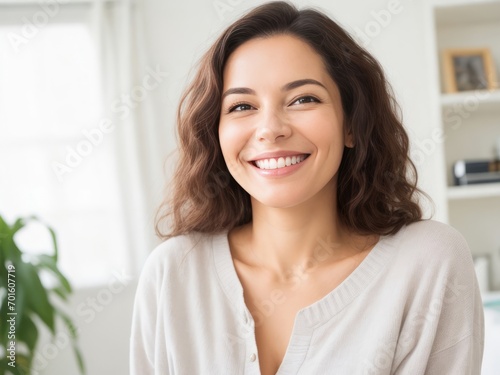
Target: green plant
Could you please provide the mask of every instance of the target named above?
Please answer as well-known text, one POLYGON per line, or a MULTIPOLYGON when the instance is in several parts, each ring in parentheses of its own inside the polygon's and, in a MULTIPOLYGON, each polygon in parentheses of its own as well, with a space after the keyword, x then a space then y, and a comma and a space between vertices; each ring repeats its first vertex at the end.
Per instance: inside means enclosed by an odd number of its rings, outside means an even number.
POLYGON ((76 342, 77 336, 75 328, 71 319, 61 308, 61 301, 65 304, 72 291, 70 284, 64 275, 60 271, 57 265, 58 255, 56 236, 54 230, 42 223, 50 231, 53 247, 53 255, 36 255, 23 253, 16 244, 15 235, 31 221, 42 222, 35 217, 19 218, 10 226, 0 215, 0 318, 2 322, 0 330, 0 355, 0 374, 26 375, 31 373, 36 348, 39 336, 38 325, 45 325, 54 337, 56 333, 56 322, 60 319, 67 329, 81 374, 85 372, 82 356, 76 342), (44 285, 39 277, 44 273, 53 280, 50 286, 44 285))

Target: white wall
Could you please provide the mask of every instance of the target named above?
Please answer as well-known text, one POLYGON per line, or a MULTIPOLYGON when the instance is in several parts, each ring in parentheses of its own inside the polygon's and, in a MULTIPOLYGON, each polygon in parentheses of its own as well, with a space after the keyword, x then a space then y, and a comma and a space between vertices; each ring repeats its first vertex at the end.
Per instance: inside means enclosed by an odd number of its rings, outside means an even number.
MULTIPOLYGON (((129 374, 129 344, 133 299, 135 295, 136 283, 129 275, 118 273, 113 278, 105 286, 78 290, 72 296, 70 309, 66 309, 78 329, 79 338, 78 342, 82 352, 88 375, 129 374)), ((66 330, 60 330, 53 341, 46 331, 42 333, 42 337, 38 345, 37 356, 34 361, 35 369, 41 375, 79 375, 78 369, 73 351, 66 330)))

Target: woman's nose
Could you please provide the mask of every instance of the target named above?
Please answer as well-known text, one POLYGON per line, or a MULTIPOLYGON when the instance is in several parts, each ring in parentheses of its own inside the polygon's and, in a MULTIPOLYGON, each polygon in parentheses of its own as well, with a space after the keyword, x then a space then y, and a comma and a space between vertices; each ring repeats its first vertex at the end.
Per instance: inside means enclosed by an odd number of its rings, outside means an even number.
POLYGON ((275 143, 280 138, 287 139, 291 134, 291 128, 289 124, 287 119, 282 115, 278 113, 269 111, 268 113, 264 113, 259 122, 256 132, 256 136, 258 141, 263 142, 275 143))

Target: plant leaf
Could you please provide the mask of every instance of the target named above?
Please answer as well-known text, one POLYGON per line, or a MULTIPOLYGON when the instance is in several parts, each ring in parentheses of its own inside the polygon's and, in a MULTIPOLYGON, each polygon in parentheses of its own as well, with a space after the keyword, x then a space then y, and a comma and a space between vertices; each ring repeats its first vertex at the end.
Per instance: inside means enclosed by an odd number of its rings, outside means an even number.
POLYGON ((36 346, 38 338, 38 329, 36 325, 28 314, 25 314, 23 318, 23 324, 19 328, 17 332, 18 340, 24 342, 27 346, 30 352, 30 358, 32 358, 34 354, 34 350, 36 346))
POLYGON ((59 281, 61 286, 66 292, 71 293, 72 291, 69 281, 66 278, 60 271, 57 266, 56 260, 51 256, 43 254, 35 257, 35 258, 41 267, 48 269, 54 274, 59 281))
POLYGON ((7 228, 9 228, 8 224, 5 221, 1 215, 0 216, 0 233, 5 233, 7 228))
POLYGON ((26 220, 23 218, 18 218, 10 228, 11 236, 13 237, 17 231, 18 231, 23 228, 26 224, 26 220))
POLYGON ((10 366, 7 364, 11 361, 7 358, 0 358, 0 374, 5 375, 3 374, 22 375, 30 375, 30 369, 31 363, 28 357, 24 356, 25 355, 16 354, 15 367, 10 366))
POLYGON ((8 343, 7 337, 7 333, 10 326, 11 325, 6 322, 8 316, 7 313, 8 311, 7 296, 6 294, 2 300, 0 307, 0 317, 2 317, 2 323, 0 326, 0 342, 3 346, 7 341, 8 343), (4 322, 4 318, 5 316, 6 320, 4 322))
POLYGON ((55 334, 54 319, 54 309, 48 298, 47 293, 41 282, 35 266, 28 263, 19 263, 17 266, 18 283, 23 284, 29 292, 30 299, 26 299, 26 307, 30 309, 35 314, 39 316, 41 320, 45 323, 52 333, 55 334))
POLYGON ((40 223, 41 224, 48 230, 52 240, 53 250, 53 254, 49 256, 52 257, 57 263, 58 257, 58 248, 56 236, 55 231, 48 225, 36 216, 30 216, 30 217, 26 219, 26 223, 29 221, 35 221, 40 223))
POLYGON ((56 287, 49 290, 50 292, 55 294, 65 301, 69 301, 68 300, 69 293, 66 290, 61 287, 56 287))
POLYGON ((13 263, 21 260, 21 252, 16 245, 12 236, 9 231, 9 233, 7 236, 3 238, 2 243, 3 250, 5 255, 5 258, 13 263))
POLYGON ((70 317, 60 309, 56 309, 57 313, 62 320, 64 324, 69 332, 73 340, 77 338, 77 332, 79 329, 73 323, 70 317))
POLYGON ((26 307, 27 298, 29 298, 29 290, 26 290, 27 286, 24 283, 17 271, 18 269, 17 265, 13 265, 16 267, 16 280, 15 303, 15 310, 18 314, 18 318, 16 322, 17 326, 21 325, 26 312, 26 307))
POLYGON ((6 263, 1 250, 1 244, 0 246, 0 270, 2 275, 0 278, 0 288, 4 288, 7 289, 8 283, 8 272, 6 263))
MULTIPOLYGON (((71 286, 66 277, 62 274, 57 266, 58 250, 55 231, 35 216, 17 219, 11 227, 0 214, 0 273, 8 274, 7 265, 12 264, 15 268, 16 294, 15 309, 17 313, 16 326, 16 339, 18 343, 24 343, 28 349, 27 355, 16 353, 16 368, 9 367, 7 358, 0 358, 0 374, 29 375, 39 333, 38 318, 46 325, 54 336, 56 332, 55 319, 59 316, 68 330, 79 369, 81 374, 86 373, 82 354, 77 344, 77 331, 70 317, 64 312, 51 303, 49 298, 52 293, 67 301, 68 297, 72 292, 71 286), (23 258, 23 253, 17 246, 14 239, 14 235, 27 225, 28 221, 39 221, 49 232, 52 240, 53 254, 45 255, 31 256, 30 262, 23 258), (39 271, 43 270, 55 276, 58 283, 53 289, 45 289, 40 279, 39 271)), ((7 288, 7 278, 3 276, 0 285, 0 316, 5 316, 9 312, 8 297, 4 292, 7 288)), ((9 324, 1 324, 0 333, 0 349, 6 348, 7 333, 9 328, 9 324)))
POLYGON ((81 374, 85 374, 86 372, 86 370, 82 354, 79 348, 76 344, 77 343, 73 343, 73 350, 75 354, 80 372, 81 374))
MULTIPOLYGON (((28 373, 26 372, 22 372, 22 370, 18 367, 13 367, 8 365, 8 362, 11 362, 6 358, 2 358, 0 361, 0 374, 5 375, 3 374, 22 375, 28 375, 28 373)), ((16 364, 17 366, 17 362, 16 360, 16 364)))
POLYGON ((52 257, 56 263, 58 259, 58 249, 56 235, 54 231, 51 227, 46 225, 46 227, 49 231, 52 239, 53 245, 53 247, 54 253, 52 257))
POLYGON ((21 354, 16 354, 16 366, 19 370, 19 373, 22 374, 29 375, 31 371, 31 357, 21 354))

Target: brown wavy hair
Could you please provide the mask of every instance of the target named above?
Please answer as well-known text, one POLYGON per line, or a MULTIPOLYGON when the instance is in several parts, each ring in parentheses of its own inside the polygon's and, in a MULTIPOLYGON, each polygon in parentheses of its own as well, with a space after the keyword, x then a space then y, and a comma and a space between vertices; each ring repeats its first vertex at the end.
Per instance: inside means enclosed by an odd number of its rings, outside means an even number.
POLYGON ((417 188, 417 174, 415 166, 409 158, 409 139, 400 119, 400 111, 381 67, 374 57, 356 43, 350 35, 325 14, 313 9, 300 10, 288 3, 279 1, 265 4, 254 9, 228 27, 201 59, 196 75, 182 97, 177 114, 177 128, 179 139, 179 160, 172 182, 170 197, 162 203, 156 217, 156 233, 163 239, 195 231, 214 234, 252 221, 252 214, 249 194, 236 182, 229 172, 222 155, 218 134, 224 66, 231 53, 244 43, 252 39, 284 34, 296 37, 306 42, 321 56, 330 75, 339 88, 346 130, 352 132, 355 148, 345 148, 338 174, 337 197, 340 221, 349 229, 360 234, 394 234, 404 225, 423 219, 417 197, 420 193, 428 196, 417 188), (163 232, 159 225, 168 220, 169 231, 163 232))

